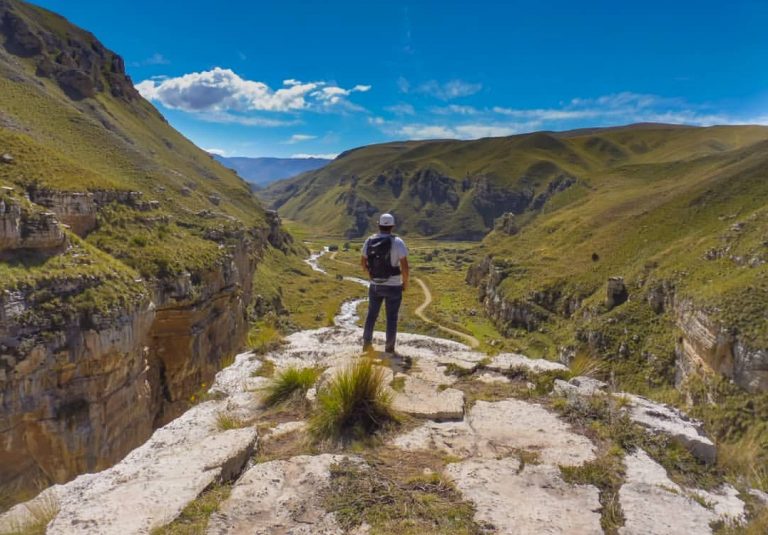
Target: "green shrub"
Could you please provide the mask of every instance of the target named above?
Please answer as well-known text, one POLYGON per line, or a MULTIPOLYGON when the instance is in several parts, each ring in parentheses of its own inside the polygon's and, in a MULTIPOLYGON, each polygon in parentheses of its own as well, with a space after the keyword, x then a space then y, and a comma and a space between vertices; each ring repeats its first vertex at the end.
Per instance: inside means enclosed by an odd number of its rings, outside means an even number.
POLYGON ((383 368, 374 365, 370 358, 362 358, 333 378, 328 385, 319 392, 316 409, 309 422, 310 433, 317 439, 338 439, 351 431, 356 434, 370 434, 389 422, 396 422, 398 417, 391 408, 391 397, 386 387, 386 378, 383 368))
POLYGON ((315 383, 319 375, 319 370, 315 368, 305 368, 289 367, 278 374, 264 390, 265 395, 263 403, 267 406, 273 406, 298 397, 303 397, 306 393, 315 383))
POLYGON ((258 354, 265 354, 279 348, 283 342, 283 337, 279 330, 273 326, 268 324, 264 324, 250 329, 247 339, 247 347, 251 350, 258 354))

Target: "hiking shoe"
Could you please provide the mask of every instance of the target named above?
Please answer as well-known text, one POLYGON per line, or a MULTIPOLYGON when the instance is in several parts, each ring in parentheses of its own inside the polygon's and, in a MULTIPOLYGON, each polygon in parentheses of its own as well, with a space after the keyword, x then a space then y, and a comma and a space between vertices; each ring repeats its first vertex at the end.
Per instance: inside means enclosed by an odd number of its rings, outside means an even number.
POLYGON ((374 348, 373 347, 372 343, 368 342, 364 342, 362 350, 364 354, 365 353, 372 352, 374 348))
POLYGON ((395 355, 396 354, 394 346, 388 346, 386 347, 385 348, 385 353, 391 354, 395 355))

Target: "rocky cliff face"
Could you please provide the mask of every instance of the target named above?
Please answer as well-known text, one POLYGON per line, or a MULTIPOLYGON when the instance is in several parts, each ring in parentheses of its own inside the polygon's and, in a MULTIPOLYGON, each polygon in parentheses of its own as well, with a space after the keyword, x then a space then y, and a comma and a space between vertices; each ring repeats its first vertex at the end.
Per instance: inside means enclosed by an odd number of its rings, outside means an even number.
POLYGON ((509 334, 513 329, 522 328, 533 332, 547 317, 546 311, 532 302, 506 299, 500 289, 500 285, 507 275, 503 266, 496 265, 490 256, 486 256, 483 260, 469 269, 466 280, 471 285, 478 287, 479 291, 478 297, 489 317, 495 322, 502 333, 509 334))
MULTIPOLYGON (((643 290, 645 304, 656 314, 669 313, 679 333, 675 354, 676 370, 676 385, 681 386, 692 376, 718 374, 726 377, 748 392, 768 392, 768 349, 758 347, 727 326, 720 323, 690 300, 678 298, 674 286, 662 280, 643 290)), ((580 300, 574 297, 568 299, 546 292, 534 292, 525 300, 507 298, 499 287, 507 275, 507 267, 488 256, 469 269, 466 282, 479 288, 479 298, 488 314, 505 335, 516 329, 535 330, 553 314, 563 317, 573 317, 574 321, 588 320, 592 314, 585 310, 581 318, 573 316, 580 307, 580 300)), ((610 310, 625 303, 630 296, 622 277, 611 277, 607 282, 605 309, 610 310)), ((604 350, 601 343, 602 333, 592 331, 585 333, 585 342, 597 352, 604 350)), ((626 357, 627 346, 622 344, 618 355, 626 357)))
POLYGON ((695 374, 715 372, 731 379, 739 386, 750 392, 768 392, 768 349, 755 347, 731 329, 713 320, 705 311, 698 309, 689 301, 676 303, 675 310, 676 321, 682 333, 677 350, 677 383, 681 384, 689 377, 695 374))
POLYGON ((83 294, 103 281, 86 278, 65 278, 45 287, 26 287, 0 295, 0 399, 3 409, 0 419, 0 479, 5 485, 23 487, 37 479, 64 482, 80 473, 109 467, 149 437, 153 429, 180 415, 190 404, 190 399, 210 384, 216 372, 240 349, 247 331, 253 277, 259 255, 271 237, 279 245, 287 240, 276 219, 272 228, 253 233, 244 232, 225 238, 229 252, 217 265, 202 273, 185 273, 172 279, 136 283, 140 292, 130 301, 106 314, 57 315, 47 309, 47 303, 83 294))
POLYGON ((54 213, 38 211, 33 211, 23 208, 21 202, 17 199, 12 198, 9 194, 12 188, 6 188, 3 195, 0 195, 0 257, 13 251, 23 250, 54 251, 64 246, 66 242, 66 237, 59 226, 57 218, 54 213))

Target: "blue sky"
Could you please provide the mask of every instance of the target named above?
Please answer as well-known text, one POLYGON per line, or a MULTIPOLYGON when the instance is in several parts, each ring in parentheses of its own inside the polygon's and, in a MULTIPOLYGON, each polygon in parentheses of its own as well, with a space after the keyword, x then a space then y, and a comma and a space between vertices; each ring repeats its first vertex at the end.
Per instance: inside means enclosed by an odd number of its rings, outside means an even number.
POLYGON ((36 3, 60 13, 89 30, 124 58, 134 81, 176 128, 202 147, 230 155, 275 156, 334 154, 360 145, 402 139, 460 138, 467 139, 549 129, 553 130, 652 121, 694 124, 768 123, 768 1, 668 1, 662 2, 484 1, 248 1, 40 0, 36 3))

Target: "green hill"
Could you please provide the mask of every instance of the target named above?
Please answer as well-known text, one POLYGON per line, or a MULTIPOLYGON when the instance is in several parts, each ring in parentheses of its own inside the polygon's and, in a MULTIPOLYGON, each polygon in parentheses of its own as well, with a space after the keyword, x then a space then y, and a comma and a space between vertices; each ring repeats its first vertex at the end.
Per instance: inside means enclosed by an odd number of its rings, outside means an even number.
MULTIPOLYGON (((92 34, 75 27, 56 14, 28 4, 3 0, 0 6, 0 150, 13 160, 0 166, 0 186, 12 187, 17 195, 27 194, 33 200, 50 196, 43 192, 114 192, 101 197, 124 198, 132 191, 131 202, 116 203, 112 209, 98 211, 99 224, 88 223, 83 248, 95 245, 147 278, 211 265, 222 250, 204 235, 212 230, 267 227, 264 212, 243 181, 169 126, 162 116, 136 92, 119 56, 104 48, 92 34)), ((3 284, 36 276, 28 265, 19 272, 5 265, 3 284)))
POLYGON ((722 156, 768 138, 768 128, 747 126, 702 128, 644 124, 616 128, 583 130, 561 133, 545 132, 472 141, 429 141, 389 143, 356 149, 343 154, 328 166, 270 186, 260 195, 286 217, 357 238, 371 230, 372 215, 385 210, 394 212, 401 222, 399 231, 443 239, 480 239, 494 226, 494 220, 506 212, 529 217, 549 207, 574 201, 601 185, 618 183, 640 172, 663 176, 675 175, 705 156, 722 156))

